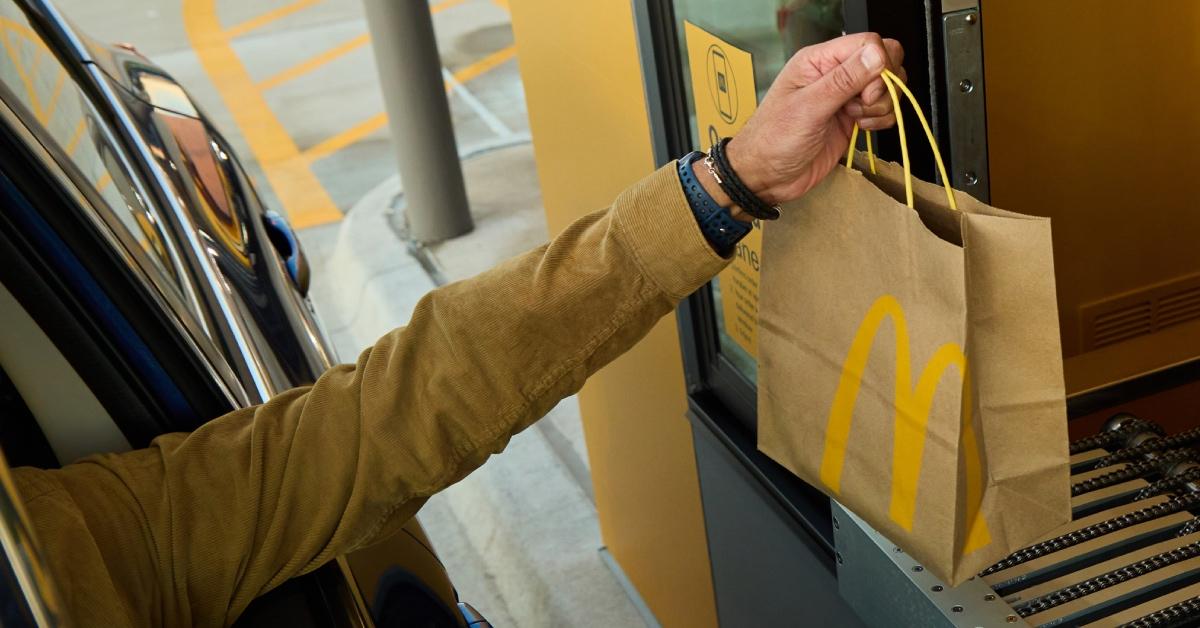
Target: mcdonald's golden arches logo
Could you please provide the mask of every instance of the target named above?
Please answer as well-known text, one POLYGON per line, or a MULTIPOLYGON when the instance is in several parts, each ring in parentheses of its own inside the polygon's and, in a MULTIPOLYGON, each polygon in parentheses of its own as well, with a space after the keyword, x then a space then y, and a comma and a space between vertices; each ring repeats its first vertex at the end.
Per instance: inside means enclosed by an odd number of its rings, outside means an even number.
POLYGON ((892 319, 896 338, 894 406, 895 410, 889 518, 911 533, 915 517, 918 484, 922 465, 927 425, 937 387, 949 367, 954 366, 960 374, 962 385, 962 430, 961 447, 965 450, 967 521, 968 531, 963 550, 964 555, 989 544, 991 539, 986 522, 980 514, 983 486, 983 474, 976 435, 973 429, 971 388, 966 359, 961 346, 948 342, 938 348, 922 370, 914 388, 911 376, 910 342, 903 307, 893 295, 883 295, 874 302, 857 330, 843 365, 827 423, 820 475, 821 481, 836 495, 839 491, 853 415, 866 366, 879 329, 885 319, 892 319))

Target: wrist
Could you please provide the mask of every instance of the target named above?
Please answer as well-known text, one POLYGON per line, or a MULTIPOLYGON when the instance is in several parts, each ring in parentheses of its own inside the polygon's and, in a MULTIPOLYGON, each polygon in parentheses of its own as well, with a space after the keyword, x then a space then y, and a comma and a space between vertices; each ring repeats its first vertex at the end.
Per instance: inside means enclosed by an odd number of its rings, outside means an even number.
POLYGON ((725 154, 730 166, 748 189, 756 196, 772 206, 780 201, 773 192, 768 177, 756 166, 764 161, 755 159, 747 153, 739 136, 734 136, 728 143, 725 149, 725 154))
POLYGON ((729 209, 730 216, 742 222, 751 222, 753 218, 736 205, 720 185, 711 172, 704 164, 702 160, 697 160, 691 164, 694 175, 699 183, 718 205, 729 209))

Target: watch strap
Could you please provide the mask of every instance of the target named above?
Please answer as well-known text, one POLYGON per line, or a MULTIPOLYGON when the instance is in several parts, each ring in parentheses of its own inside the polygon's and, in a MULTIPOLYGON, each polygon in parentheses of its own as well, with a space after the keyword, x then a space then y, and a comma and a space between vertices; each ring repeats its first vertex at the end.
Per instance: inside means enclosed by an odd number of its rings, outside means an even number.
POLYGON ((753 228, 751 224, 733 218, 728 209, 718 204, 696 178, 693 168, 694 163, 707 157, 704 153, 693 151, 677 162, 679 178, 684 192, 702 233, 716 252, 723 256, 728 256, 740 240, 753 228))

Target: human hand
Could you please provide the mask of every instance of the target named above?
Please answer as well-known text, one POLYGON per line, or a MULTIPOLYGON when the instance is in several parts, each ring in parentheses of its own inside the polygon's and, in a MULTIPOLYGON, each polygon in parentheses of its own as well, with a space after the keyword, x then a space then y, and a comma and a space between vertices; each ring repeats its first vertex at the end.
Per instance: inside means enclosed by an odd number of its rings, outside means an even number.
MULTIPOLYGON (((886 67, 905 79, 902 47, 896 40, 884 39, 874 33, 861 33, 842 37, 801 49, 791 58, 777 77, 755 113, 726 147, 726 154, 733 169, 752 192, 771 205, 797 199, 818 184, 846 154, 854 123, 866 130, 880 130, 896 123, 892 102, 880 75, 886 67)), ((724 196, 704 168, 696 168, 697 176, 708 191, 724 196)), ((738 218, 749 219, 742 213, 738 218)))

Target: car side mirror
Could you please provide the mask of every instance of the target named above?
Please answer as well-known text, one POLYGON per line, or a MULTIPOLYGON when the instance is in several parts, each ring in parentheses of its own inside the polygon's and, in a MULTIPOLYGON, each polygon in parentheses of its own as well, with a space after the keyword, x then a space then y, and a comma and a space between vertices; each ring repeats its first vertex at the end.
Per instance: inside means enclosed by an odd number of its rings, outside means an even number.
POLYGON ((294 286, 301 296, 307 296, 310 283, 310 270, 301 246, 290 224, 282 215, 272 210, 268 210, 263 213, 262 220, 264 227, 273 246, 282 259, 288 274, 294 286))

